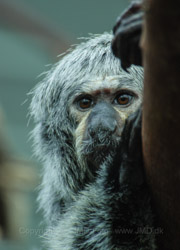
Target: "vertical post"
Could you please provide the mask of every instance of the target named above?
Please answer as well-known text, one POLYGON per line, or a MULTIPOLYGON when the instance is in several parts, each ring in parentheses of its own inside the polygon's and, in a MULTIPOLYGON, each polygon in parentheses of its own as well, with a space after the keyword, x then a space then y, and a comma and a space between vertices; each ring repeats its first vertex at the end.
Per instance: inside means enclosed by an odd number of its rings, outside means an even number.
POLYGON ((145 72, 144 85, 143 120, 143 150, 144 160, 147 177, 152 194, 154 205, 159 218, 158 225, 163 229, 158 236, 158 250, 180 250, 180 24, 180 2, 177 0, 172 1, 162 0, 148 0, 146 8, 145 23, 141 44, 143 51, 143 60, 145 72))

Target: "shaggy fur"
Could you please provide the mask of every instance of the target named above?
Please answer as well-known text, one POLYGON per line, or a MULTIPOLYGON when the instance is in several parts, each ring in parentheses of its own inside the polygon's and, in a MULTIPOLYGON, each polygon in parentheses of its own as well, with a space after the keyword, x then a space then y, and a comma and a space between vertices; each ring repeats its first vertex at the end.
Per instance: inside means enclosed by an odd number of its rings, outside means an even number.
POLYGON ((148 191, 144 181, 141 158, 140 154, 135 152, 141 152, 140 139, 140 114, 130 119, 125 128, 118 146, 112 147, 104 161, 96 171, 88 164, 82 153, 83 134, 86 129, 89 113, 82 115, 78 113, 73 105, 75 97, 82 93, 87 93, 101 88, 101 86, 116 88, 120 86, 134 91, 138 96, 139 100, 136 105, 128 109, 128 113, 118 112, 122 120, 122 128, 127 117, 138 109, 142 100, 143 80, 143 70, 139 67, 131 67, 128 73, 122 70, 118 59, 114 57, 111 51, 111 45, 112 35, 106 33, 99 36, 95 36, 79 45, 75 49, 65 56, 47 73, 45 78, 32 92, 31 114, 35 122, 35 127, 33 134, 36 155, 40 158, 43 164, 43 169, 41 189, 39 196, 39 204, 44 213, 48 226, 52 227, 52 234, 48 236, 48 243, 51 249, 65 250, 88 249, 113 250, 117 249, 124 250, 154 250, 154 235, 143 235, 138 233, 138 229, 148 226, 152 227, 152 214, 149 201, 148 191), (122 228, 133 231, 121 233, 122 228))

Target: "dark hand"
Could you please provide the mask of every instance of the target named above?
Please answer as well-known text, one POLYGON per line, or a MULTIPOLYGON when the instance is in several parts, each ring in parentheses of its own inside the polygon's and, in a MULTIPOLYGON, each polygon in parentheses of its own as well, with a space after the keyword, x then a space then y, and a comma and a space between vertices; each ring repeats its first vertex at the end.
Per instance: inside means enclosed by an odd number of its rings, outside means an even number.
POLYGON ((141 50, 139 45, 142 29, 142 25, 144 12, 142 10, 142 5, 140 2, 136 2, 131 4, 129 8, 120 16, 116 24, 113 29, 114 34, 114 38, 112 42, 112 48, 113 52, 116 57, 120 58, 121 62, 121 65, 124 70, 127 71, 127 68, 131 66, 131 64, 142 66, 142 59, 141 50))

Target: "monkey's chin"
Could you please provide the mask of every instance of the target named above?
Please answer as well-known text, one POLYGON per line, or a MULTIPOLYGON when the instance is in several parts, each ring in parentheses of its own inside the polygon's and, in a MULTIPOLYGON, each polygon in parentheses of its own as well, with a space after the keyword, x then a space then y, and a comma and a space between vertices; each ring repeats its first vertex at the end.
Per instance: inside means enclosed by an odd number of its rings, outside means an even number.
POLYGON ((89 165, 91 165, 91 169, 93 166, 93 168, 98 169, 106 160, 109 156, 113 157, 113 156, 117 150, 118 145, 97 145, 92 148, 86 148, 85 152, 84 153, 84 157, 85 157, 88 164, 89 165))

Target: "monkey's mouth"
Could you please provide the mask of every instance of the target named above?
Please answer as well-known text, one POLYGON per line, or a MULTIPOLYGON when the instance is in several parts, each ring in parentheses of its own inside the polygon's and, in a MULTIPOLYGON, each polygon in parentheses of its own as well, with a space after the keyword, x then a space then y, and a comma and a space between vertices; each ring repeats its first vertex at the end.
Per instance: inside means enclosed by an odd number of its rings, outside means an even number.
POLYGON ((91 140, 91 139, 83 141, 82 147, 82 151, 81 152, 84 157, 89 162, 91 162, 95 164, 95 165, 99 165, 103 163, 106 159, 109 155, 110 156, 114 155, 114 152, 116 152, 120 142, 120 137, 115 136, 115 137, 110 136, 112 137, 108 138, 110 137, 103 138, 103 140, 95 139, 97 140, 91 140))

